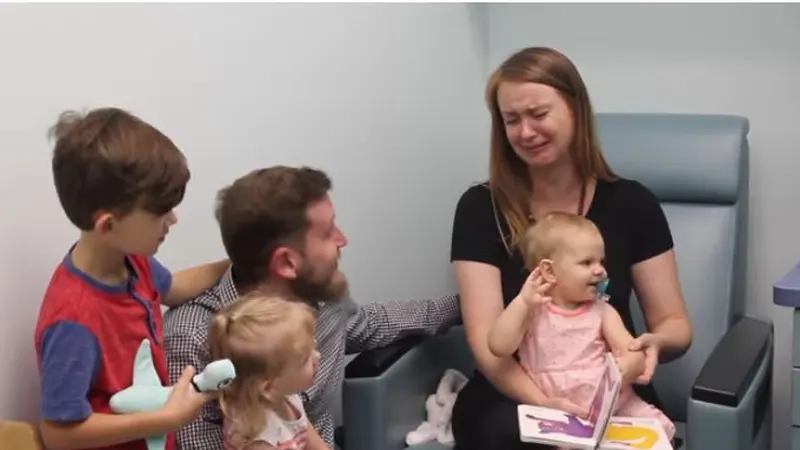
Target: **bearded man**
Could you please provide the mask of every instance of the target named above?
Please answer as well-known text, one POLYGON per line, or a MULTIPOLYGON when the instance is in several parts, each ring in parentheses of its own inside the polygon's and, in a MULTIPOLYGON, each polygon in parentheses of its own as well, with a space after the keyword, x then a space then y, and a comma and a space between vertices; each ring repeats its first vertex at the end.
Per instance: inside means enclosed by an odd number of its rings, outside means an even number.
MULTIPOLYGON (((444 331, 460 320, 458 296, 452 295, 430 300, 391 301, 358 305, 348 295, 347 280, 338 267, 341 249, 346 246, 348 240, 336 224, 334 208, 329 195, 332 185, 328 176, 321 171, 306 167, 277 166, 252 171, 218 193, 216 215, 225 248, 232 266, 216 285, 195 299, 168 311, 165 317, 165 345, 171 381, 176 382, 185 366, 192 365, 200 372, 210 362, 206 344, 209 321, 216 312, 235 301, 240 296, 256 288, 272 290, 316 307, 316 342, 321 356, 316 377, 311 388, 301 395, 308 418, 330 448, 334 448, 334 423, 331 413, 344 378, 345 355, 383 347, 410 335, 433 335, 444 331)), ((196 421, 178 432, 180 450, 221 450, 223 446, 221 415, 217 403, 209 403, 196 421)))

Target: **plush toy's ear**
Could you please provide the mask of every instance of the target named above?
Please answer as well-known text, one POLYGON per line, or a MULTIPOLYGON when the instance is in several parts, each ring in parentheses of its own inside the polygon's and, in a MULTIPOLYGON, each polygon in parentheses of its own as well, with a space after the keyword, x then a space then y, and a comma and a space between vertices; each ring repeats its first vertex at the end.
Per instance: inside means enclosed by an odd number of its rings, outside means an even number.
POLYGON ((557 282, 553 267, 553 261, 549 259, 542 259, 539 264, 538 267, 545 281, 554 284, 557 282))

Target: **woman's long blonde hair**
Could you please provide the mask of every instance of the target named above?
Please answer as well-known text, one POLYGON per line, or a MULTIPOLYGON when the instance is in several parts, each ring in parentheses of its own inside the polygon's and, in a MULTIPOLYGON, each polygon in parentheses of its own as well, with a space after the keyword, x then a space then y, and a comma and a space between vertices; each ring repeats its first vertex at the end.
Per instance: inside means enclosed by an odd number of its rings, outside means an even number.
POLYGON ((289 364, 296 364, 309 356, 314 349, 314 333, 315 321, 313 309, 304 302, 289 300, 257 290, 242 297, 215 315, 211 324, 209 338, 210 352, 213 360, 229 358, 236 368, 236 377, 231 385, 221 390, 219 400, 225 420, 226 440, 233 448, 240 448, 255 438, 266 426, 266 410, 275 408, 281 399, 273 398, 264 388, 266 382, 281 375, 289 364))
POLYGON ((503 82, 527 82, 547 85, 557 90, 567 103, 573 115, 575 130, 570 152, 579 178, 585 182, 592 178, 609 181, 617 178, 603 157, 596 131, 593 111, 587 89, 577 69, 566 56, 554 49, 541 47, 533 47, 521 50, 509 57, 492 74, 487 84, 486 99, 492 118, 489 185, 498 211, 508 223, 510 235, 509 249, 517 247, 529 224, 531 185, 530 173, 524 162, 516 155, 507 138, 504 122, 496 99, 499 87, 503 82))

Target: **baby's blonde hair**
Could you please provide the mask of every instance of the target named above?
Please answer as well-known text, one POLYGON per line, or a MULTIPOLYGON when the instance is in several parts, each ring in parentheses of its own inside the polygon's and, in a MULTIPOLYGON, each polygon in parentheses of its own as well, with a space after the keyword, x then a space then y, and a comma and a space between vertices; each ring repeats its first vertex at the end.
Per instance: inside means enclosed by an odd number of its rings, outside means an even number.
POLYGON ((309 357, 314 348, 315 317, 312 308, 304 302, 290 300, 260 291, 245 295, 215 315, 210 326, 209 343, 212 360, 229 358, 236 369, 236 379, 220 392, 219 402, 226 421, 226 438, 233 448, 240 448, 255 438, 266 426, 266 409, 274 409, 280 400, 271 398, 270 394, 264 391, 264 383, 282 375, 288 366, 309 357))
POLYGON ((593 222, 583 216, 562 212, 551 212, 528 228, 523 236, 520 247, 525 265, 530 269, 536 268, 543 259, 552 259, 569 244, 570 238, 578 232, 588 232, 600 234, 599 230, 593 222))

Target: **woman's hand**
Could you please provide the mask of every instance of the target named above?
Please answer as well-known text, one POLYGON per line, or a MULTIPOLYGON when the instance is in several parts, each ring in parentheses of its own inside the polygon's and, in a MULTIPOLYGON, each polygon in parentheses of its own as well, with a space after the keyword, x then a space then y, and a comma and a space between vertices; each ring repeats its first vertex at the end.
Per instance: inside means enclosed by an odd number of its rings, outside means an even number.
POLYGON ((634 351, 626 350, 616 351, 613 352, 614 357, 624 384, 628 385, 639 381, 644 374, 646 367, 646 353, 639 351, 634 351))
POLYGON ((651 333, 644 333, 630 343, 628 349, 631 351, 644 351, 645 355, 645 367, 643 372, 636 380, 636 384, 649 384, 652 380, 657 365, 659 361, 660 343, 657 336, 651 333))
POLYGON ((687 351, 692 341, 692 328, 677 276, 677 269, 674 250, 670 250, 633 266, 631 270, 635 290, 646 322, 647 330, 651 333, 640 336, 633 348, 644 349, 647 355, 647 380, 651 379, 657 363, 675 359, 687 351))

